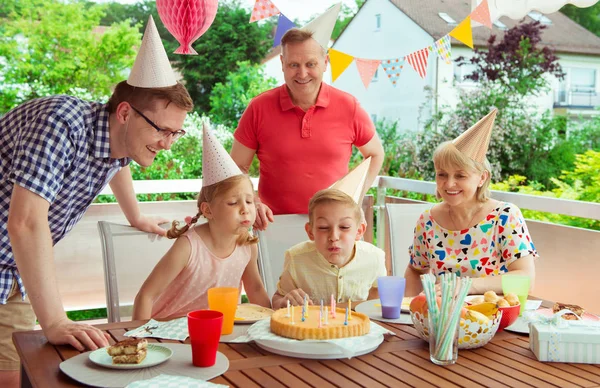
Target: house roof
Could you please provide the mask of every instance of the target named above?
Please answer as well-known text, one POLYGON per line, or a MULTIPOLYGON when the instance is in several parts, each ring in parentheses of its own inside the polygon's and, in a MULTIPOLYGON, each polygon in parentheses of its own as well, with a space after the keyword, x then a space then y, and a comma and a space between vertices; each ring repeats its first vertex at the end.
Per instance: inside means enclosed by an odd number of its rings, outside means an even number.
MULTIPOLYGON (((437 13, 446 13, 459 24, 471 11, 471 0, 429 0, 425 1, 403 0, 388 0, 434 38, 438 39, 449 33, 456 26, 446 23, 437 13)), ((553 22, 542 31, 542 45, 549 46, 558 52, 578 54, 600 55, 600 38, 559 12, 544 15, 553 22)), ((489 38, 492 34, 497 35, 500 40, 503 36, 504 31, 493 25, 493 30, 483 27, 473 28, 473 42, 475 46, 486 46, 489 38)), ((522 22, 501 16, 500 20, 509 29, 522 22)), ((525 16, 524 21, 529 22, 534 20, 525 16)), ((457 45, 458 41, 453 38, 452 43, 457 45)))

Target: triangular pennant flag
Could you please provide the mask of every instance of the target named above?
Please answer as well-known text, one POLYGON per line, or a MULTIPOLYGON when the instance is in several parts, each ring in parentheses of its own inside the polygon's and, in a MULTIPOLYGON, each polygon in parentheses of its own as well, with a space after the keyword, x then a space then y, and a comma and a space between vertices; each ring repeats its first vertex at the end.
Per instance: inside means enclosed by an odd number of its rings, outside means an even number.
POLYGON ((281 39, 286 32, 292 28, 297 27, 294 23, 284 15, 281 12, 279 15, 277 27, 274 39, 273 47, 277 46, 281 43, 281 39))
POLYGON ((146 88, 155 88, 172 86, 177 84, 176 79, 152 16, 150 16, 143 36, 142 42, 130 74, 126 82, 132 86, 146 88))
POLYGON ((373 60, 367 59, 357 58, 355 59, 360 77, 366 89, 369 85, 378 68, 382 61, 380 60, 373 60))
POLYGON ((224 180, 230 177, 243 174, 224 147, 217 139, 210 126, 205 120, 203 126, 202 168, 202 183, 203 187, 211 185, 224 180))
POLYGON ((427 72, 427 68, 429 53, 429 47, 416 51, 406 56, 405 59, 415 70, 421 78, 425 79, 427 72))
POLYGON ((381 63, 385 71, 393 85, 395 87, 398 79, 403 68, 404 62, 404 58, 397 58, 384 60, 381 63))
POLYGON ((492 23, 491 19, 487 0, 483 0, 471 13, 470 16, 472 20, 480 23, 486 26, 492 30, 492 23))
POLYGON ((280 13, 276 6, 269 0, 256 0, 254 7, 251 14, 250 23, 264 19, 275 15, 280 13))
POLYGON ((441 59, 445 61, 445 63, 450 64, 451 62, 451 40, 449 35, 445 35, 445 36, 438 40, 434 42, 433 50, 441 59))
POLYGON ((332 81, 333 83, 341 75, 352 62, 354 59, 354 57, 343 52, 333 49, 329 49, 329 57, 331 65, 332 81))
POLYGON ((354 199, 355 203, 358 203, 363 192, 371 160, 370 156, 339 180, 329 187, 329 189, 337 189, 347 194, 354 199))
POLYGON ((449 35, 455 38, 471 48, 473 48, 472 32, 471 25, 471 19, 468 15, 462 22, 449 33, 449 35))
POLYGON ((491 112, 456 138, 453 143, 456 148, 471 159, 480 163, 483 163, 485 159, 491 137, 491 133, 497 112, 497 109, 493 109, 491 112))
POLYGON ((324 13, 311 21, 300 29, 314 33, 313 34, 313 38, 326 50, 328 49, 329 43, 341 6, 341 2, 336 4, 335 4, 324 13))

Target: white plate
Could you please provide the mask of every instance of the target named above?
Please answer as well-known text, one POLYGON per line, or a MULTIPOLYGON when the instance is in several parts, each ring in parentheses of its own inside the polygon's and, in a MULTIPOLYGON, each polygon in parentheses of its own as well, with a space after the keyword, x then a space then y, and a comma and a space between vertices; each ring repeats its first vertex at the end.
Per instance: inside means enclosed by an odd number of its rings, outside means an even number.
POLYGON ((258 305, 249 303, 239 304, 235 314, 234 324, 250 324, 255 323, 260 320, 269 318, 274 312, 274 310, 258 305), (244 312, 240 309, 247 310, 244 312), (245 315, 249 315, 248 319, 245 315))
MULTIPOLYGON (((299 341, 292 346, 287 342, 268 340, 254 340, 259 347, 276 354, 292 357, 314 359, 333 359, 346 358, 342 351, 330 343, 313 341, 309 342, 305 342, 299 341)), ((358 345, 354 350, 355 352, 354 356, 360 356, 371 352, 377 348, 383 341, 383 335, 379 335, 371 340, 358 345)))
POLYGON ((107 351, 107 347, 95 350, 89 353, 89 360, 96 364, 107 368, 118 369, 137 369, 151 367, 162 363, 169 359, 172 355, 173 351, 166 347, 154 344, 148 344, 147 349, 147 356, 140 364, 114 364, 111 357, 107 351))
POLYGON ((518 317, 516 321, 511 325, 507 327, 504 328, 504 330, 523 334, 529 334, 529 325, 522 317, 518 317))
MULTIPOLYGON (((381 307, 381 303, 380 299, 373 299, 361 303, 356 306, 355 310, 360 313, 367 315, 371 319, 390 323, 409 324, 413 324, 410 314, 401 313, 399 318, 395 319, 388 319, 382 317, 381 307)), ((410 300, 413 298, 405 298, 410 300)), ((401 311, 404 311, 403 307, 401 311)))

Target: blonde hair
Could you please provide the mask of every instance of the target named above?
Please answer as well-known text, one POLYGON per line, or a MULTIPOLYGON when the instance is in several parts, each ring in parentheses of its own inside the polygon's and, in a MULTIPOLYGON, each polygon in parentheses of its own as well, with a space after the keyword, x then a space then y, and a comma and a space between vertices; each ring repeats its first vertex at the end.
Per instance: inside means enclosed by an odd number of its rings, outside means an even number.
MULTIPOLYGON (((296 28, 292 28, 283 35, 281 39, 282 55, 284 55, 285 49, 288 44, 301 43, 313 38, 313 32, 308 31, 296 28)), ((322 48, 323 55, 326 55, 326 49, 322 48)))
MULTIPOLYGON (((455 147, 451 140, 440 144, 434 152, 433 157, 434 166, 436 170, 441 169, 447 169, 450 167, 460 169, 473 171, 477 173, 482 174, 487 171, 487 177, 481 186, 476 189, 476 198, 478 202, 486 202, 490 197, 491 166, 487 159, 482 163, 473 160, 464 154, 455 147)), ((439 200, 441 197, 436 189, 436 196, 439 200)))
POLYGON ((318 191, 311 199, 309 203, 308 216, 309 214, 309 223, 312 227, 314 219, 314 213, 317 206, 325 204, 335 203, 347 206, 347 207, 352 209, 354 217, 357 223, 360 223, 361 219, 361 208, 354 200, 354 199, 347 194, 337 189, 323 189, 325 190, 318 191))
MULTIPOLYGON (((179 228, 179 221, 173 221, 171 229, 167 233, 167 237, 171 239, 177 238, 187 231, 194 224, 195 224, 202 215, 201 206, 203 202, 211 203, 217 198, 223 196, 232 189, 236 187, 243 182, 247 181, 251 183, 250 178, 246 175, 235 175, 224 180, 202 188, 198 195, 197 203, 198 209, 198 213, 192 218, 190 223, 185 225, 181 228, 179 228)), ((253 236, 247 231, 245 233, 241 234, 237 241, 237 244, 242 245, 256 244, 258 242, 258 238, 253 236)))

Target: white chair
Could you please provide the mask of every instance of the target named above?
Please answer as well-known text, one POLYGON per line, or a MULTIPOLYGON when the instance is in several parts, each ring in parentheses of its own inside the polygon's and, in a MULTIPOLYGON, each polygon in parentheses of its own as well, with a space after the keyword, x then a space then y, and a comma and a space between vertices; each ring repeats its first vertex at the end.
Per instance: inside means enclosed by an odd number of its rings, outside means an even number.
POLYGON ((105 288, 108 317, 108 322, 120 322, 123 317, 132 317, 132 308, 135 297, 143 283, 157 263, 165 254, 175 241, 152 234, 140 231, 130 226, 103 221, 99 221, 98 226, 101 242, 104 266, 105 288))
POLYGON ((390 238, 392 275, 400 276, 404 276, 404 272, 410 261, 408 249, 413 242, 414 229, 421 213, 426 210, 432 207, 433 203, 387 203, 386 208, 387 217, 390 232, 389 236, 390 238))
POLYGON ((308 220, 308 215, 276 215, 274 223, 270 224, 266 231, 258 231, 258 267, 270 299, 277 290, 277 283, 283 270, 284 258, 285 251, 294 245, 299 243, 308 239, 305 229, 305 225, 308 220))

